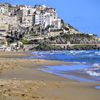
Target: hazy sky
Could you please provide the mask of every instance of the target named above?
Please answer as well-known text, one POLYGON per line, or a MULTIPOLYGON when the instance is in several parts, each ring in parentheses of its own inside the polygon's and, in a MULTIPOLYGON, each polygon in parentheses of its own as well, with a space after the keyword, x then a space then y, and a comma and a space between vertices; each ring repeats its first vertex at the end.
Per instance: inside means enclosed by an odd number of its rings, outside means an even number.
POLYGON ((31 5, 40 4, 44 4, 48 6, 56 8, 57 11, 59 16, 67 23, 69 23, 82 32, 87 32, 97 34, 100 38, 100 0, 0 0, 0 2, 8 2, 14 4, 18 4, 31 5))

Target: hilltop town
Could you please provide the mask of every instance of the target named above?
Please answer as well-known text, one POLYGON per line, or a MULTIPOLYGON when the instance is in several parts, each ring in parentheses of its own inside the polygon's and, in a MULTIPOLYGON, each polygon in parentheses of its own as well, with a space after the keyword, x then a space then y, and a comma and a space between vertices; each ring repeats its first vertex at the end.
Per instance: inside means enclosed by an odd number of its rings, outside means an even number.
POLYGON ((58 15, 55 8, 47 7, 44 5, 27 6, 23 5, 15 5, 15 6, 8 3, 2 3, 4 4, 0 4, 0 50, 14 51, 19 50, 52 50, 71 49, 75 49, 73 48, 80 49, 86 49, 88 43, 89 47, 89 49, 94 48, 99 49, 100 47, 96 44, 99 44, 100 40, 96 35, 92 34, 87 34, 81 33, 76 29, 69 24, 65 24, 65 23, 58 15), (80 44, 82 44, 81 46, 80 48, 80 44), (85 44, 85 46, 82 45, 85 44), (92 46, 90 45, 93 44, 92 46))

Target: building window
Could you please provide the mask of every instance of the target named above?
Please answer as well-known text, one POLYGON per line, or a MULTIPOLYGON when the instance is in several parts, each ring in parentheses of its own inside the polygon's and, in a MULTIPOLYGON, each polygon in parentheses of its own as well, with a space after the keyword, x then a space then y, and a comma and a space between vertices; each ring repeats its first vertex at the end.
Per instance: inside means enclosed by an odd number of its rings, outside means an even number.
POLYGON ((28 10, 28 16, 30 14, 30 10, 28 10))

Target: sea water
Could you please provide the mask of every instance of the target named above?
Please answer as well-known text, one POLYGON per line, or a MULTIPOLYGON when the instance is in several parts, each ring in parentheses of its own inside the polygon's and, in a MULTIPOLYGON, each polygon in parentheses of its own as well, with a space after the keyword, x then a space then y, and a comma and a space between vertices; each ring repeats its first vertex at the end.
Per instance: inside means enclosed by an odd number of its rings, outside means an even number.
POLYGON ((62 61, 69 62, 70 62, 74 65, 70 65, 66 66, 68 65, 52 66, 46 66, 40 70, 47 72, 60 76, 66 78, 77 80, 83 82, 99 82, 100 84, 100 51, 96 50, 92 50, 88 51, 84 50, 78 51, 71 50, 73 51, 40 51, 32 52, 32 57, 31 55, 30 59, 38 59, 53 60, 62 61), (71 74, 73 73, 78 73, 77 75, 71 74), (86 77, 81 77, 83 76, 88 76, 86 77))

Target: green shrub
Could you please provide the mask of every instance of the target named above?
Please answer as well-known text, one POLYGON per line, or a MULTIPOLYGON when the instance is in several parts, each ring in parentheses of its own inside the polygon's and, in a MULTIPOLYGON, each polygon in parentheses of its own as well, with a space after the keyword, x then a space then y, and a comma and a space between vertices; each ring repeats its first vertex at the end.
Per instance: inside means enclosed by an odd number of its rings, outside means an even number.
POLYGON ((21 43, 22 42, 24 44, 29 44, 29 41, 26 39, 22 39, 21 43))

